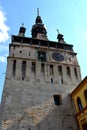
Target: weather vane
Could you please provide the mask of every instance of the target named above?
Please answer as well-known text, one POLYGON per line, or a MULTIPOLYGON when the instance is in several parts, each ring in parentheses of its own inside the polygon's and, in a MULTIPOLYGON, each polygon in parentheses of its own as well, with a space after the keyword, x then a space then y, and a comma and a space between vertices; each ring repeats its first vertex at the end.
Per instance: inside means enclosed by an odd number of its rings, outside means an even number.
POLYGON ((57 29, 56 29, 58 33, 59 35, 59 30, 57 29))

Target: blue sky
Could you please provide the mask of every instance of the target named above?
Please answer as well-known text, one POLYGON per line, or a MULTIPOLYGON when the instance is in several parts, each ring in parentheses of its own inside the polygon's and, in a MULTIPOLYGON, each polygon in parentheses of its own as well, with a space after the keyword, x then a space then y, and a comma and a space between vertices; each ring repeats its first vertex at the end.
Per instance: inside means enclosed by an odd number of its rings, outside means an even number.
POLYGON ((38 7, 40 11, 40 15, 46 28, 47 28, 47 33, 49 40, 57 41, 57 33, 56 29, 58 29, 60 33, 62 33, 66 42, 74 45, 74 51, 77 52, 77 55, 79 63, 81 68, 82 78, 84 78, 87 74, 87 69, 86 71, 87 65, 87 59, 86 61, 87 53, 87 8, 87 0, 78 0, 80 1, 74 0, 53 0, 55 1, 49 0, 0 0, 0 98, 1 98, 4 82, 5 75, 6 71, 6 58, 8 55, 9 44, 11 41, 11 36, 12 34, 17 35, 19 30, 19 28, 23 22, 26 29, 26 35, 27 37, 31 37, 31 30, 32 26, 35 22, 35 19, 37 15, 37 9, 38 7))

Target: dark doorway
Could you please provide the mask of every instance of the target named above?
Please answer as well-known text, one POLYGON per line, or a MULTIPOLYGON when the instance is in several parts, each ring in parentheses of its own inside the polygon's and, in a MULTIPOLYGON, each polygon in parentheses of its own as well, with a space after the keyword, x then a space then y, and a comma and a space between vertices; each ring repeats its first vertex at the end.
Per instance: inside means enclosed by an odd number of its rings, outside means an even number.
POLYGON ((83 125, 83 130, 87 130, 87 123, 83 125))

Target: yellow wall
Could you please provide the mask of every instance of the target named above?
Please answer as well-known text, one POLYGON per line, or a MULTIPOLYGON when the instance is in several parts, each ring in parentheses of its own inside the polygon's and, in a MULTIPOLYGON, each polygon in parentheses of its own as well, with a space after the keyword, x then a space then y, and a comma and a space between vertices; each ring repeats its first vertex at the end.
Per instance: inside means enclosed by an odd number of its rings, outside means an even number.
POLYGON ((86 107, 87 103, 84 96, 84 91, 87 90, 87 83, 83 86, 85 87, 83 87, 76 92, 73 97, 76 108, 76 111, 79 112, 77 102, 77 97, 81 97, 80 98, 82 102, 82 106, 85 107, 86 107))
POLYGON ((80 129, 81 130, 83 130, 82 127, 83 124, 87 123, 87 100, 86 100, 84 95, 84 91, 87 90, 87 77, 85 80, 81 82, 79 86, 77 86, 77 87, 71 94, 71 96, 74 102, 76 110, 76 116, 80 129), (78 96, 81 100, 82 106, 82 110, 79 110, 78 104, 77 101, 78 96))

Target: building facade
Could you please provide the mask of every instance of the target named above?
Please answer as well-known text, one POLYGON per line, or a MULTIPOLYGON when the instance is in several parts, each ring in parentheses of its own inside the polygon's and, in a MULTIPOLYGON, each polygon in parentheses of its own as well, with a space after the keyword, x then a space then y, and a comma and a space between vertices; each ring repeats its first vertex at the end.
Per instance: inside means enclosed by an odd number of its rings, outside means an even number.
POLYGON ((76 117, 80 130, 87 130, 87 75, 75 89, 71 94, 71 96, 73 100, 76 110, 76 117))
POLYGON ((0 117, 0 122, 2 126, 5 130, 61 130, 78 130, 78 128, 74 115, 74 110, 72 105, 71 102, 69 94, 77 85, 81 80, 81 78, 80 67, 77 59, 76 54, 73 49, 73 45, 68 44, 65 42, 62 34, 58 33, 57 40, 58 38, 58 42, 48 40, 47 33, 42 20, 38 12, 36 18, 35 23, 32 27, 31 34, 32 32, 32 36, 31 38, 27 37, 25 37, 25 33, 26 29, 24 26, 20 27, 19 34, 17 35, 12 35, 11 39, 11 43, 9 45, 9 55, 7 59, 7 68, 6 75, 3 92, 2 97, 0 117))

